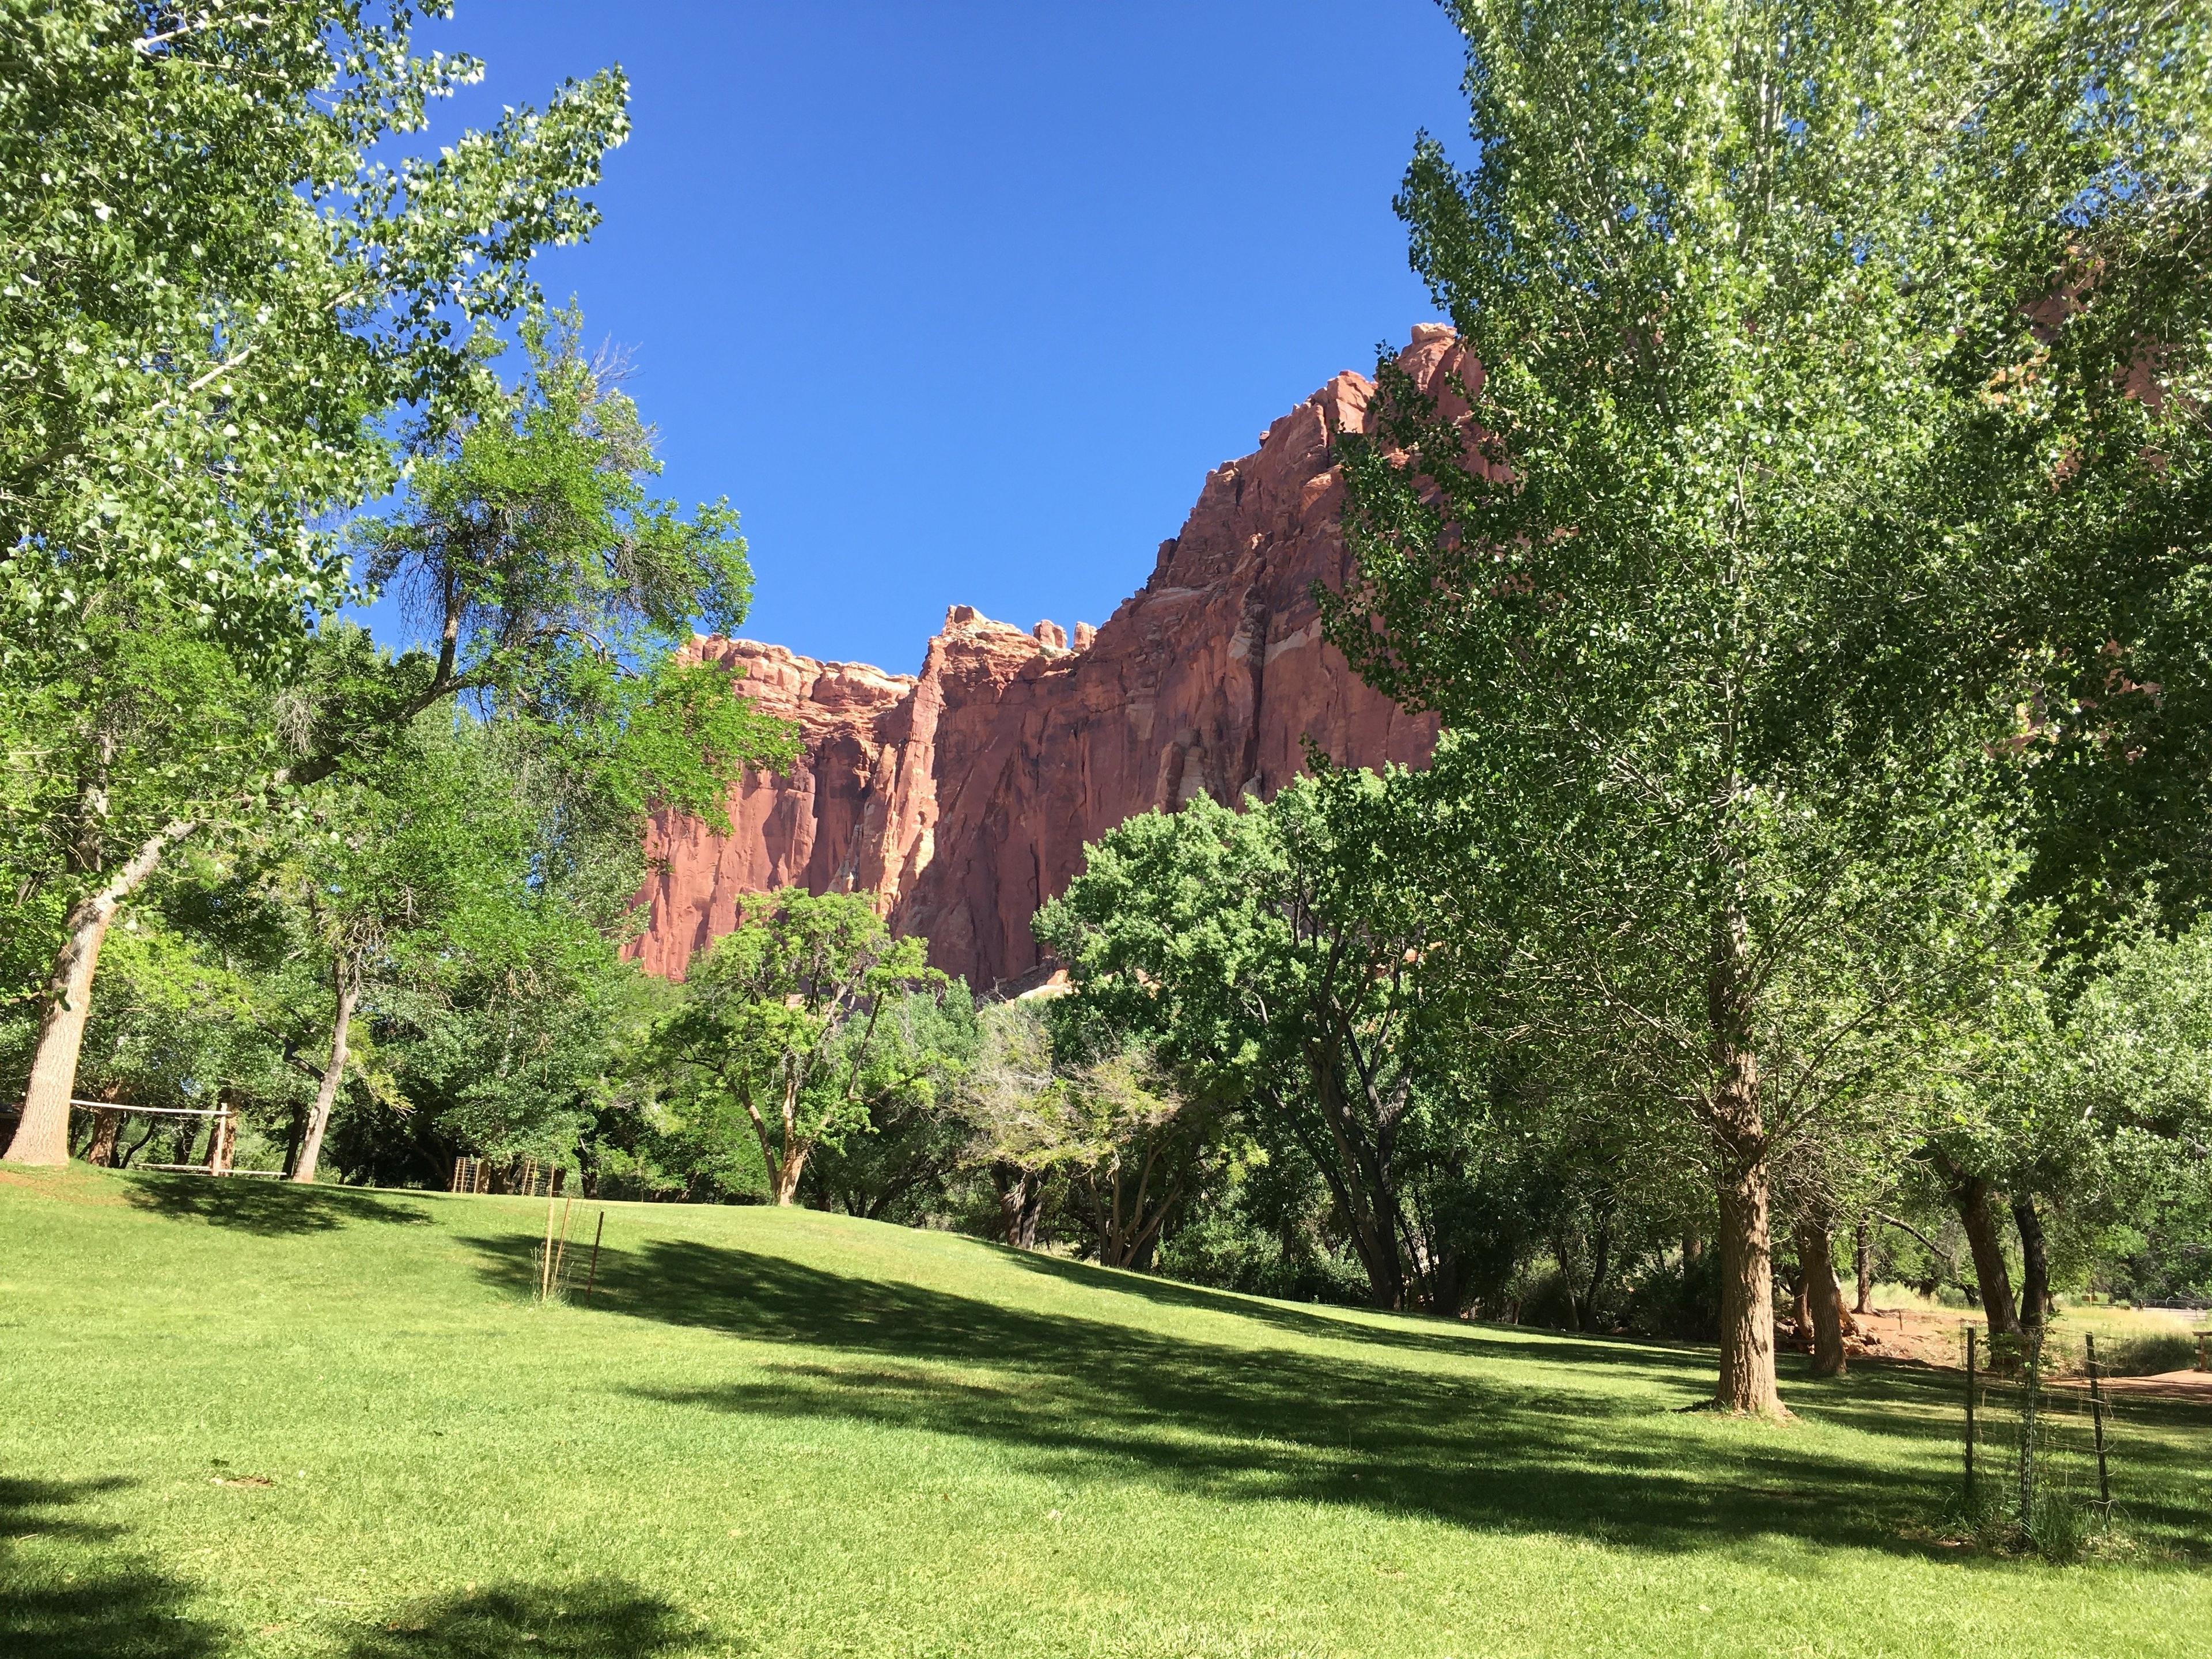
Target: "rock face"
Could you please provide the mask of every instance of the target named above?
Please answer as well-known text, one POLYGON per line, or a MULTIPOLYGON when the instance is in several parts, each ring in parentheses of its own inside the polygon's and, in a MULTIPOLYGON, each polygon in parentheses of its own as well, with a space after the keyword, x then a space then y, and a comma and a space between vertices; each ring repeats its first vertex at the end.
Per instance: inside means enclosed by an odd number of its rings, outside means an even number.
MULTIPOLYGON (((799 657, 781 647, 716 638, 695 642, 702 658, 738 667, 763 708, 797 721, 806 752, 789 776, 749 776, 732 797, 729 837, 674 814, 656 817, 648 835, 650 927, 629 949, 651 971, 680 978, 692 953, 733 927, 739 896, 785 885, 868 894, 899 933, 927 936, 934 963, 984 988, 1039 966, 1030 918, 1079 870, 1083 846, 1134 814, 1207 795, 1224 804, 1273 793, 1301 769, 1306 738, 1346 764, 1420 763, 1432 752, 1437 726, 1368 689, 1322 640, 1312 584, 1341 585, 1349 564, 1338 526, 1343 487, 1328 452, 1334 429, 1365 427, 1371 382, 1346 372, 1270 426, 1258 451, 1210 473, 1181 535, 1162 544, 1152 577, 1098 628, 1040 623, 1028 632, 952 605, 917 678, 799 657)), ((1425 386, 1449 371, 1478 374, 1447 328, 1418 327, 1400 362, 1425 386)))

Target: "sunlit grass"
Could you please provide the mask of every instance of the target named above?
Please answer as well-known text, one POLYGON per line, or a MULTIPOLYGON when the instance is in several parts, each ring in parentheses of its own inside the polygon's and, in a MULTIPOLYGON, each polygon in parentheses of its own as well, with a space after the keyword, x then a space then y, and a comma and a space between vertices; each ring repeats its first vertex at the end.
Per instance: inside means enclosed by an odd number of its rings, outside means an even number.
MULTIPOLYGON (((1710 1389, 1707 1353, 1234 1298, 936 1236, 805 1212, 611 1205, 597 1297, 544 1308, 532 1299, 543 1203, 98 1175, 0 1176, 0 1650, 49 1656, 896 1654, 899 1655, 2147 1654, 2201 1652, 2212 1620, 2212 1413, 2135 1402, 2115 1431, 2115 1472, 2133 1548, 2063 1570, 1948 1546, 1937 1522, 1955 1483, 1957 1387, 1948 1376, 1864 1367, 1838 1384, 1784 1377, 1799 1422, 1779 1429, 1681 1412, 1710 1389)), ((600 1206, 578 1206, 584 1249, 600 1206)))

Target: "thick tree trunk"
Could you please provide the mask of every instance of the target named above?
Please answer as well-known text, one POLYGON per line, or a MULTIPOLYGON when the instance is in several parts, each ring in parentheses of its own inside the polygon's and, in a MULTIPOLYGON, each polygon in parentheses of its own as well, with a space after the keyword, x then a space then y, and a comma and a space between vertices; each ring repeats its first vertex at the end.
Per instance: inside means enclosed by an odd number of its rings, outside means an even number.
POLYGON ((1857 1315, 1868 1315, 1873 1312, 1871 1299, 1874 1285, 1874 1249, 1872 1226, 1867 1220, 1861 1220, 1856 1226, 1855 1242, 1855 1261, 1856 1281, 1856 1295, 1853 1310, 1857 1315))
POLYGON ((1713 1076, 1710 1127, 1717 1152, 1717 1249, 1721 1285, 1718 1377, 1714 1402, 1717 1410, 1778 1419, 1788 1418, 1777 1382, 1771 1222, 1771 1147, 1764 1121, 1758 1057, 1751 1042, 1752 1021, 1745 977, 1749 934, 1741 902, 1731 902, 1716 915, 1708 963, 1707 1008, 1713 1076))
POLYGON ((123 1115, 118 1110, 101 1110, 94 1114, 94 1131, 86 1154, 86 1162, 96 1167, 112 1167, 115 1163, 118 1142, 123 1115))
POLYGON ((192 823, 178 820, 149 840, 107 884, 79 902, 68 917, 67 935, 48 981, 40 1031, 19 1123, 4 1157, 6 1161, 34 1165, 60 1165, 68 1162, 70 1107, 100 952, 118 907, 151 876, 168 848, 192 830, 192 823))
POLYGON ((1932 1158, 1966 1235, 1974 1261, 1977 1282, 1990 1337, 2021 1334, 2021 1328, 2001 1238, 1990 1205, 1991 1189, 1988 1181, 1961 1168, 1940 1147, 1933 1149, 1932 1158))
POLYGON ((787 1154, 779 1161, 770 1164, 771 1187, 774 1203, 781 1207, 793 1205, 807 1164, 809 1149, 803 1146, 787 1154))
POLYGON ((2023 1262, 2019 1313, 2024 1328, 2037 1328, 2045 1324, 2051 1309, 2047 1243, 2044 1228, 2032 1196, 2024 1193, 2014 1198, 2011 1207, 2021 1238, 2023 1262))
POLYGON ((1035 1249, 1042 1198, 1042 1183, 1036 1173, 1009 1164, 994 1167, 993 1175, 999 1198, 1002 1235, 1009 1245, 1020 1249, 1035 1249))
POLYGON ((1729 1412, 1778 1417, 1786 1416, 1777 1383, 1768 1170, 1763 1157, 1723 1170, 1717 1179, 1719 1250, 1722 1293, 1719 1371, 1715 1405, 1729 1412))
POLYGON ((1846 1318, 1841 1290, 1832 1261, 1833 1242, 1825 1216, 1815 1214, 1801 1224, 1797 1240, 1801 1273, 1812 1328, 1814 1376, 1833 1377, 1845 1374, 1846 1360, 1843 1342, 1846 1318))
POLYGON ((337 1095, 348 1062, 349 1025, 359 993, 358 981, 341 957, 334 965, 337 1000, 330 1055, 291 1179, 304 1185, 316 1181, 319 1155, 337 1095))

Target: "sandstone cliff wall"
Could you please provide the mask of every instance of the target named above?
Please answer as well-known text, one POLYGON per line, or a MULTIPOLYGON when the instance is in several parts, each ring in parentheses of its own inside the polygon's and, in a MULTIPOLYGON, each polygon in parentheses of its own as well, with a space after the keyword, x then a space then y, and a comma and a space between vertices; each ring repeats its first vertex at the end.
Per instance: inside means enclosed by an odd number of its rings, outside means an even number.
MULTIPOLYGON (((1341 585, 1349 564, 1339 528, 1342 483, 1328 454, 1333 430, 1365 425, 1371 382, 1346 372, 1267 428, 1259 450, 1210 473, 1182 533, 1162 545, 1152 578, 1095 630, 1078 623, 1073 641, 1049 622, 1026 631, 953 605, 917 678, 799 657, 780 647, 718 638, 696 642, 701 655, 739 669, 762 707, 799 723, 806 752, 790 776, 749 776, 730 800, 731 836, 672 814, 656 818, 648 834, 650 927, 629 949, 651 971, 680 977, 692 953, 732 926, 738 896, 787 884, 870 894, 897 930, 928 937, 934 963, 984 988, 1038 965, 1029 920, 1079 868, 1082 847, 1135 813, 1207 795, 1224 803, 1273 793, 1300 769, 1307 737, 1346 764, 1419 763, 1432 751, 1437 727, 1370 690, 1321 640, 1311 584, 1341 585)), ((1446 328, 1419 327, 1400 362, 1425 385, 1449 370, 1474 372, 1446 328)))

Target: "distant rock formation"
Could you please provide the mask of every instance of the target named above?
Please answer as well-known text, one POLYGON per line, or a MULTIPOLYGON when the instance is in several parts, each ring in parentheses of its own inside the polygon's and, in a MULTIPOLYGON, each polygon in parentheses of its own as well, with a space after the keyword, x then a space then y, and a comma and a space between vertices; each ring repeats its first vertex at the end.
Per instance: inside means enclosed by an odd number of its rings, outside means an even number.
MULTIPOLYGON (((805 753, 788 776, 750 775, 732 795, 727 837, 673 813, 655 818, 647 837, 649 927, 629 949, 652 972, 680 978, 692 953, 732 927, 737 897, 785 885, 868 894, 899 933, 927 936, 934 963, 985 988, 1039 967, 1030 917, 1079 870, 1083 847, 1134 814, 1207 795, 1224 804, 1273 793, 1300 770, 1307 737, 1346 764, 1420 763, 1432 752, 1437 726, 1368 689, 1322 640, 1312 584, 1341 585, 1349 562, 1338 526, 1343 485, 1328 453, 1334 429, 1365 426, 1372 382, 1347 371, 1268 428, 1259 450, 1210 473, 1181 535, 1162 544, 1152 577, 1098 628, 1041 622, 1027 631, 952 605, 917 678, 854 664, 817 662, 777 647, 712 637, 694 644, 701 658, 744 670, 744 685, 764 709, 797 721, 805 753)), ((1425 386, 1449 370, 1478 374, 1447 327, 1419 326, 1399 362, 1425 386)))

